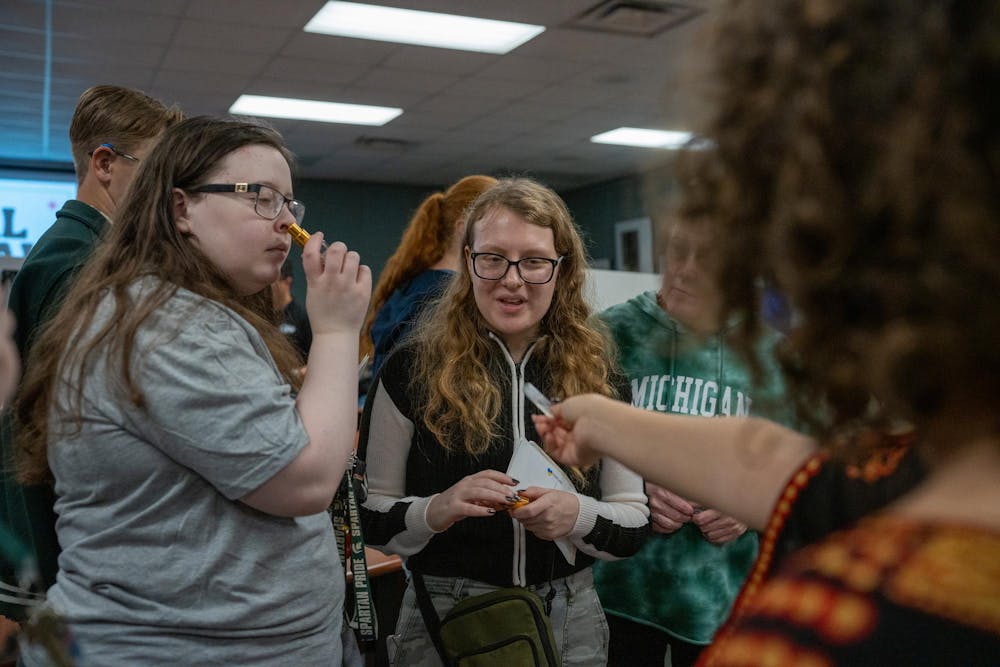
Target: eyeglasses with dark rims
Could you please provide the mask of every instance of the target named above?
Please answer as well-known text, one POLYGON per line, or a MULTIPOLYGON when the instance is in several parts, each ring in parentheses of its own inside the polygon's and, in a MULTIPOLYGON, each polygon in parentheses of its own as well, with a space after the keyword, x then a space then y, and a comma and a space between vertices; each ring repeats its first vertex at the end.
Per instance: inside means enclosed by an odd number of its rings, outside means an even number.
POLYGON ((273 220, 277 218, 286 203, 297 224, 301 224, 305 214, 305 205, 300 201, 285 197, 281 192, 270 186, 257 183, 234 183, 230 184, 208 184, 186 189, 190 192, 199 193, 255 193, 255 210, 257 214, 266 219, 273 220))
POLYGON ((564 255, 557 258, 533 257, 526 257, 513 261, 500 254, 484 252, 470 252, 474 274, 483 280, 499 280, 506 276, 511 266, 515 267, 518 275, 523 282, 530 284, 546 284, 552 280, 556 267, 563 261, 564 255))

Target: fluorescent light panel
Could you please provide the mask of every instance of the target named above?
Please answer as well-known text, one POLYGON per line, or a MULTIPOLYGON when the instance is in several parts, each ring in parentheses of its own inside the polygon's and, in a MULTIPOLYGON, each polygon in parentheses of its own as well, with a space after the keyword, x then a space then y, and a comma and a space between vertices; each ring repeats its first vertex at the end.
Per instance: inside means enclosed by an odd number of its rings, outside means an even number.
POLYGON ((330 1, 306 24, 304 31, 349 37, 490 53, 505 54, 544 31, 544 26, 485 19, 340 1, 330 1))
POLYGON ((233 114, 337 123, 378 126, 384 125, 401 114, 403 109, 387 107, 339 103, 310 100, 252 95, 241 95, 228 110, 233 114))
POLYGON ((669 149, 676 149, 683 146, 695 136, 691 132, 657 130, 640 128, 622 127, 590 137, 591 142, 597 143, 630 146, 669 149))

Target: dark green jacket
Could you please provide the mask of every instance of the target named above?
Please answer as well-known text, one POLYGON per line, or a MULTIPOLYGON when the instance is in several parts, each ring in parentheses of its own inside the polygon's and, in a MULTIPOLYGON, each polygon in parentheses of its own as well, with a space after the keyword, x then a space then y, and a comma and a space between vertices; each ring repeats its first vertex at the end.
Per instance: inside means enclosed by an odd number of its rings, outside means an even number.
MULTIPOLYGON (((27 353, 41 327, 52 317, 76 273, 87 260, 104 231, 107 221, 102 213, 81 201, 68 200, 56 215, 56 221, 35 244, 19 270, 11 287, 8 304, 16 319, 15 341, 23 360, 27 360, 27 353)), ((50 485, 25 487, 15 482, 13 470, 13 447, 9 415, 4 415, 0 436, 0 450, 4 463, 0 480, 0 517, 36 558, 42 582, 46 589, 55 582, 59 549, 55 533, 54 496, 50 485)), ((9 562, 8 554, 0 554, 0 577, 10 583, 17 583, 14 574, 15 564, 9 562)), ((23 615, 24 610, 0 604, 0 613, 15 617, 23 615)))
MULTIPOLYGON (((743 360, 726 344, 727 329, 710 338, 699 338, 670 317, 658 306, 655 292, 647 292, 601 313, 617 345, 621 367, 632 383, 632 404, 648 410, 708 417, 736 415, 756 415, 791 425, 793 412, 775 362, 768 353, 779 338, 775 334, 760 341, 766 377, 756 384, 743 360)), ((670 535, 654 533, 635 557, 617 561, 599 561, 594 569, 596 587, 606 612, 661 630, 690 643, 708 644, 726 616, 755 558, 759 539, 752 530, 735 540, 719 547, 707 541, 695 525, 688 523, 670 535)))

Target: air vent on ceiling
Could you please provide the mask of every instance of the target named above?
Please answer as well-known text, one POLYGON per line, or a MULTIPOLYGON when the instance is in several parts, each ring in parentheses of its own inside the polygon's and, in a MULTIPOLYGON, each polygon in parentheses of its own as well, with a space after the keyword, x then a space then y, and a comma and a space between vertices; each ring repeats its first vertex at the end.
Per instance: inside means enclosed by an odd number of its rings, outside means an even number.
POLYGON ((418 146, 418 142, 409 141, 401 139, 365 136, 360 136, 355 140, 354 144, 359 147, 375 151, 401 153, 418 146))
POLYGON ((704 9, 687 2, 680 2, 672 0, 605 0, 568 23, 565 27, 606 32, 612 32, 644 37, 652 37, 677 26, 703 13, 704 9))

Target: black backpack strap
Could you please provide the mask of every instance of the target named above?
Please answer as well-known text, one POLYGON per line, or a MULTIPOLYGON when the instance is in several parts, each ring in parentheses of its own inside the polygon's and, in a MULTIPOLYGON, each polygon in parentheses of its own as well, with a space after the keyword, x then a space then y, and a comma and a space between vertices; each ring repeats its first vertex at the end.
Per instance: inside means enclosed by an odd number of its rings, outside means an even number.
POLYGON ((416 599, 422 618, 436 650, 444 665, 448 665, 449 661, 446 656, 440 634, 440 619, 434 607, 422 576, 418 572, 411 572, 411 581, 413 582, 416 599))

